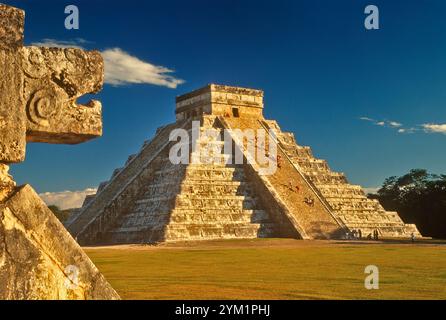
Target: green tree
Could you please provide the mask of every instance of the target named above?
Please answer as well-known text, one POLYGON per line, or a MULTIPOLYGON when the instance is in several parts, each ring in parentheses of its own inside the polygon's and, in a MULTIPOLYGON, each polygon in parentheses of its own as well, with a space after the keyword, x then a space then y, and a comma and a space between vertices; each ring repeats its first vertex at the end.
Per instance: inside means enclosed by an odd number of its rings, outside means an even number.
POLYGON ((399 212, 402 219, 407 223, 415 223, 423 235, 438 238, 446 239, 446 175, 438 175, 432 174, 423 169, 414 169, 407 174, 401 177, 391 177, 386 179, 381 189, 378 190, 377 194, 369 195, 370 198, 378 199, 386 210, 399 212))

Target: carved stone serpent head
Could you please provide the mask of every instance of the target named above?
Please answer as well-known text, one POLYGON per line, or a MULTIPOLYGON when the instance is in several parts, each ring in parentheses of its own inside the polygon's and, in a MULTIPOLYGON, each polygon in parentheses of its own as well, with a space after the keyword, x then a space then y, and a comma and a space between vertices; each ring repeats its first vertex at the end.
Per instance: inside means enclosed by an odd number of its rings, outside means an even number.
POLYGON ((0 163, 22 162, 25 156, 26 142, 35 142, 77 144, 102 135, 102 121, 101 102, 93 100, 84 105, 76 103, 78 98, 86 94, 99 92, 102 88, 104 77, 104 67, 103 60, 99 52, 72 48, 53 48, 23 47, 24 11, 15 8, 0 4, 0 163))

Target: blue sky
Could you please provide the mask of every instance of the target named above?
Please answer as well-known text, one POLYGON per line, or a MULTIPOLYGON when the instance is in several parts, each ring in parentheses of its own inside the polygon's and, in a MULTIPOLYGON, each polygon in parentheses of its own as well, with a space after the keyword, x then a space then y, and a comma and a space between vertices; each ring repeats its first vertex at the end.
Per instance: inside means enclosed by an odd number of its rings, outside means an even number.
POLYGON ((413 168, 425 168, 436 173, 446 173, 446 134, 442 133, 446 119, 446 2, 442 0, 418 1, 337 0, 275 1, 170 1, 99 1, 50 1, 40 0, 10 1, 3 2, 26 10, 25 44, 55 40, 81 45, 88 49, 106 50, 116 48, 141 61, 176 71, 167 75, 186 82, 174 88, 161 85, 145 84, 107 85, 96 98, 103 102, 104 134, 102 138, 76 146, 28 144, 26 163, 12 166, 11 172, 19 184, 30 183, 40 192, 86 189, 108 179, 115 168, 122 166, 129 155, 138 151, 144 141, 153 135, 157 127, 174 121, 174 97, 210 83, 216 83, 259 88, 265 91, 265 117, 277 120, 283 129, 294 132, 299 143, 311 146, 316 156, 326 159, 334 170, 345 172, 351 182, 368 187, 379 186, 387 176, 402 174, 413 168), (367 31, 364 27, 364 9, 368 3, 377 5, 380 10, 380 30, 367 31), (80 11, 80 30, 66 30, 64 9, 67 4, 76 4, 80 11), (422 128, 423 123, 436 125, 422 128))

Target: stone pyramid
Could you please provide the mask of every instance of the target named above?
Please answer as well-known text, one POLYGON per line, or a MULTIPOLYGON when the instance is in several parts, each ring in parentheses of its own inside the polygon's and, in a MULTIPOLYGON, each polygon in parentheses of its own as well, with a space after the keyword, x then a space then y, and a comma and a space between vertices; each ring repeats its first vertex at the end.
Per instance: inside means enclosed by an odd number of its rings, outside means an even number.
POLYGON ((332 239, 341 238, 354 229, 361 229, 364 236, 377 230, 382 237, 408 237, 413 233, 419 235, 415 225, 405 225, 397 213, 385 211, 378 202, 367 198, 361 188, 349 184, 343 174, 332 172, 325 161, 314 158, 309 147, 298 146, 292 133, 283 133, 275 121, 265 120, 263 116, 263 91, 213 84, 177 98, 176 113, 176 122, 158 129, 154 138, 144 143, 139 153, 131 156, 123 168, 115 170, 111 179, 101 184, 96 195, 88 197, 78 215, 70 222, 68 229, 80 244, 117 243, 153 243, 171 241, 273 237, 290 237, 304 239, 332 239), (267 164, 254 160, 258 153, 250 151, 249 146, 254 146, 258 149, 260 143, 266 151, 264 156, 274 160, 275 170, 267 170, 267 164), (190 139, 182 140, 171 136, 174 131, 185 132, 190 139), (177 151, 185 162, 179 163, 172 160, 172 149, 177 151), (243 161, 234 161, 237 150, 243 161), (250 130, 254 132, 254 136, 242 135, 250 130), (190 150, 186 156, 184 150, 190 150))

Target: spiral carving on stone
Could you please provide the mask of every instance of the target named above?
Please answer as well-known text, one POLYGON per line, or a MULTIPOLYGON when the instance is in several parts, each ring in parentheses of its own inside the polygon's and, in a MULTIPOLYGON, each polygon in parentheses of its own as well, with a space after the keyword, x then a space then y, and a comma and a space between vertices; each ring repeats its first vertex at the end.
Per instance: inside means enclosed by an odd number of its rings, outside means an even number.
POLYGON ((30 77, 36 79, 43 78, 48 71, 43 54, 39 48, 31 47, 24 51, 23 68, 24 72, 30 77))
POLYGON ((27 107, 27 111, 28 119, 35 124, 40 126, 47 127, 49 126, 49 120, 57 111, 57 97, 55 93, 50 89, 42 89, 37 91, 33 94, 28 102, 27 107))

